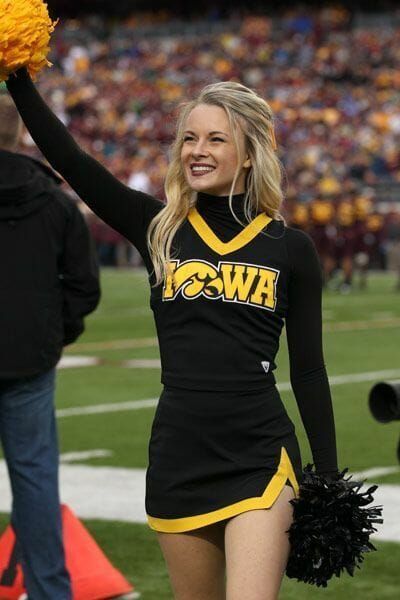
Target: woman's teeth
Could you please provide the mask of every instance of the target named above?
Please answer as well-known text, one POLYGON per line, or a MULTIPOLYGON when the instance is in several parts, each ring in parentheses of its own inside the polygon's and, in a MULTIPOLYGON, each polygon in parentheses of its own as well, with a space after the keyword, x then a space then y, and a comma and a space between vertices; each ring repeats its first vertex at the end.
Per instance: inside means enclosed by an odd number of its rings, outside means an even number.
POLYGON ((214 167, 206 167, 200 166, 198 167, 191 167, 192 174, 195 175, 203 175, 210 172, 214 170, 214 167))

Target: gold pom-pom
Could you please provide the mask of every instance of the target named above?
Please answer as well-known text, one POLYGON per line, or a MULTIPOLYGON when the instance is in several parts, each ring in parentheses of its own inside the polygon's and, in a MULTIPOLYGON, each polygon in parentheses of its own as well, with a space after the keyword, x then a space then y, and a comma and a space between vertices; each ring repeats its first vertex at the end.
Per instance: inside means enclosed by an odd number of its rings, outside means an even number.
POLYGON ((52 22, 48 14, 47 5, 41 0, 0 0, 0 81, 5 81, 11 73, 22 67, 26 67, 34 80, 37 73, 45 67, 52 65, 46 58, 50 50, 49 46, 50 36, 57 22, 52 22))

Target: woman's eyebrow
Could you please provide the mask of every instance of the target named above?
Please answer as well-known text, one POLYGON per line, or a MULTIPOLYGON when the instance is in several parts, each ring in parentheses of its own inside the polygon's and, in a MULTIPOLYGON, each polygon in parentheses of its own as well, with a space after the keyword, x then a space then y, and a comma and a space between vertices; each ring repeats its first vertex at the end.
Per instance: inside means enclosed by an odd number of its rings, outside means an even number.
MULTIPOLYGON (((226 133, 221 131, 212 131, 207 135, 221 134, 226 136, 228 137, 230 136, 226 133)), ((185 133, 189 133, 195 135, 195 133, 193 131, 189 130, 185 130, 184 134, 185 133)))

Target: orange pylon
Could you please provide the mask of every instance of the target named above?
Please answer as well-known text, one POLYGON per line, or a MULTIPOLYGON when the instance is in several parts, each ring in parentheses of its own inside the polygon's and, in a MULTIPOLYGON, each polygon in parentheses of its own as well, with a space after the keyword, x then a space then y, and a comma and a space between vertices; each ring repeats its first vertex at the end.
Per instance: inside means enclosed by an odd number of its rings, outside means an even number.
MULTIPOLYGON (((67 568, 71 578, 73 600, 104 600, 133 592, 133 587, 117 569, 113 567, 103 552, 80 521, 67 505, 62 505, 63 536, 67 568)), ((17 600, 25 591, 21 566, 18 562, 14 533, 10 524, 0 538, 0 600, 17 600)))

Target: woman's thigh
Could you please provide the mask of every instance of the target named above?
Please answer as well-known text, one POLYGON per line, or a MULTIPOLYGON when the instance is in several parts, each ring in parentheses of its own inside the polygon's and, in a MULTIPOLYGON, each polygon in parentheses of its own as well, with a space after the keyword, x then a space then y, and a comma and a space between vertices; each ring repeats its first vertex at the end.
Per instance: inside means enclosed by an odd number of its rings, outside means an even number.
POLYGON ((287 563, 290 548, 287 531, 292 521, 292 506, 288 501, 294 497, 294 493, 291 487, 285 486, 278 498, 270 509, 248 511, 233 518, 226 524, 225 537, 225 547, 227 578, 227 600, 276 600, 287 563))
POLYGON ((175 600, 225 600, 225 569, 224 546, 224 522, 185 533, 158 533, 158 539, 166 562, 175 600))

